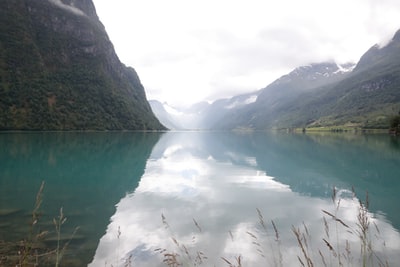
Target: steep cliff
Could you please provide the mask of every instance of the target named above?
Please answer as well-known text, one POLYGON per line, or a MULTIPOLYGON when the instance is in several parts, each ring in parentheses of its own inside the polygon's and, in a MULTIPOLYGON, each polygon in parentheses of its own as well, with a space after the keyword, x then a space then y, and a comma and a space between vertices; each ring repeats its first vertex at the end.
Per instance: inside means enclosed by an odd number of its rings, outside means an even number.
POLYGON ((125 66, 119 60, 103 26, 97 16, 92 0, 1 0, 0 5, 0 130, 155 130, 164 128, 155 117, 147 101, 144 89, 134 69, 125 66))

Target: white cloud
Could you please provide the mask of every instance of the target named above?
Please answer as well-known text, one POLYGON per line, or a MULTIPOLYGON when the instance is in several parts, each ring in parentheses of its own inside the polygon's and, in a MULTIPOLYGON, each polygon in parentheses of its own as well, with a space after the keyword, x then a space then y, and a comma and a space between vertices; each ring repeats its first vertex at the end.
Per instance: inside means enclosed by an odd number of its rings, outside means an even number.
MULTIPOLYGON (((133 256, 133 266, 164 266, 163 257, 154 250, 160 248, 175 251, 185 259, 184 251, 178 249, 171 239, 173 237, 188 249, 195 258, 199 250, 209 258, 203 265, 212 266, 221 262, 221 256, 228 258, 243 254, 243 266, 265 266, 267 262, 272 262, 279 252, 284 252, 282 266, 298 266, 299 246, 290 228, 307 226, 307 241, 312 241, 311 251, 319 248, 325 255, 327 247, 323 240, 326 236, 322 210, 334 213, 351 228, 342 227, 326 216, 327 224, 336 234, 332 241, 336 250, 344 252, 345 248, 341 244, 349 244, 349 249, 354 260, 359 259, 360 241, 352 230, 357 230, 357 215, 359 211, 359 201, 352 197, 352 191, 338 188, 337 195, 340 199, 340 208, 336 209, 330 198, 311 197, 304 193, 293 192, 289 186, 268 175, 258 167, 257 159, 220 144, 207 146, 210 136, 196 134, 189 136, 183 133, 168 133, 163 135, 155 147, 146 165, 145 171, 135 192, 126 195, 116 206, 116 212, 111 218, 105 234, 100 240, 92 263, 88 266, 103 266, 106 261, 109 265, 120 266, 124 262, 118 258, 133 256), (259 209, 269 233, 273 232, 270 219, 275 221, 279 230, 279 243, 273 242, 270 235, 265 235, 255 208, 259 209), (248 232, 258 236, 259 247, 254 247, 256 241, 248 232), (257 248, 262 249, 263 258, 257 252, 257 248), (168 225, 162 223, 161 213, 168 225), (200 230, 194 225, 198 222, 200 230)), ((377 226, 369 229, 369 239, 377 256, 384 254, 383 260, 387 259, 395 264, 399 259, 400 234, 382 215, 370 213, 371 223, 377 226), (377 227, 379 233, 375 235, 377 227), (381 245, 385 239, 385 246, 381 245)), ((317 253, 311 255, 317 267, 320 257, 317 253)), ((187 263, 193 263, 191 258, 187 263)))
POLYGON ((217 97, 227 97, 238 93, 256 90, 264 87, 274 80, 298 66, 318 61, 335 60, 340 63, 357 60, 373 44, 388 41, 399 27, 400 7, 395 0, 320 1, 316 0, 295 1, 289 0, 276 1, 248 0, 250 1, 228 0, 213 1, 205 0, 196 2, 180 0, 163 1, 159 0, 139 1, 120 0, 114 1, 94 0, 100 18, 104 24, 122 61, 136 69, 146 89, 148 97, 175 104, 191 103, 205 99, 211 100, 217 97))

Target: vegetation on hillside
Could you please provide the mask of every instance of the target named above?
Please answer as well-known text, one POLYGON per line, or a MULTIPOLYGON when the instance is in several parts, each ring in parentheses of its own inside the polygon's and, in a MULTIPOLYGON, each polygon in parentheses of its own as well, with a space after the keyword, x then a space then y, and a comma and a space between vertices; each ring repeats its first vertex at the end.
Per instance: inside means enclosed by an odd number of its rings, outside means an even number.
POLYGON ((399 111, 399 115, 393 116, 390 120, 390 131, 391 133, 396 135, 400 134, 400 113, 399 111))
MULTIPOLYGON (((382 48, 375 46, 365 53, 353 71, 334 80, 330 79, 329 73, 326 79, 321 78, 317 84, 312 80, 307 80, 307 76, 313 72, 305 72, 305 68, 297 68, 304 71, 304 73, 298 72, 293 75, 289 74, 282 77, 262 90, 256 102, 252 104, 231 111, 215 124, 216 127, 228 129, 242 128, 265 129, 271 128, 316 127, 326 126, 349 125, 360 128, 377 128, 388 129, 391 117, 400 109, 400 30, 388 45, 382 48)), ((318 73, 319 69, 313 69, 314 73, 318 73)))
POLYGON ((134 70, 123 65, 117 57, 104 29, 97 17, 77 15, 52 5, 50 1, 32 0, 3 0, 0 5, 0 130, 149 130, 164 129, 153 114, 147 102, 143 86, 134 70))

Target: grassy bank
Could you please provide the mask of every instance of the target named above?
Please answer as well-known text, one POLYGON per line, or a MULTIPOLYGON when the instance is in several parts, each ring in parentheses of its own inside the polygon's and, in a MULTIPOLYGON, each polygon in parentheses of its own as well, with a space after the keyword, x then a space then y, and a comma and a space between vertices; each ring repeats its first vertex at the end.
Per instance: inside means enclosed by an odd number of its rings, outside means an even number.
POLYGON ((295 128, 294 127, 293 132, 298 133, 347 133, 356 133, 381 134, 388 134, 390 130, 386 129, 375 129, 371 128, 371 129, 357 127, 345 125, 339 125, 337 126, 315 127, 299 128, 295 128))

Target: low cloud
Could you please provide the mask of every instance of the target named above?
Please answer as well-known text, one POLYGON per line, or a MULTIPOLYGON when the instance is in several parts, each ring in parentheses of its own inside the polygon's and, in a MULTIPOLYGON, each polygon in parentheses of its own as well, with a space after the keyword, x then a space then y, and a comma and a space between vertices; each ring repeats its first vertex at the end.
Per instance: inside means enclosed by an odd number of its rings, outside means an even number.
POLYGON ((258 90, 299 66, 317 62, 334 61, 340 63, 355 62, 374 44, 387 42, 399 28, 400 7, 396 0, 357 0, 353 1, 339 0, 330 2, 315 0, 299 1, 295 2, 287 0, 277 1, 250 0, 246 2, 231 0, 212 1, 208 0, 189 4, 184 1, 172 0, 167 2, 159 0, 136 2, 125 0, 116 5, 108 1, 94 0, 99 16, 106 28, 121 60, 137 70, 149 96, 154 96, 161 101, 166 101, 171 104, 190 103, 206 100, 214 100, 218 97, 228 97, 238 93, 258 90))

